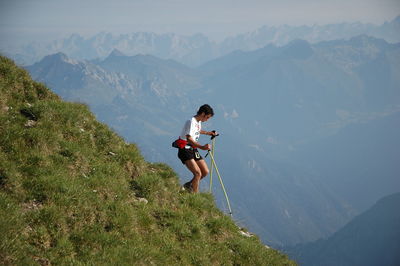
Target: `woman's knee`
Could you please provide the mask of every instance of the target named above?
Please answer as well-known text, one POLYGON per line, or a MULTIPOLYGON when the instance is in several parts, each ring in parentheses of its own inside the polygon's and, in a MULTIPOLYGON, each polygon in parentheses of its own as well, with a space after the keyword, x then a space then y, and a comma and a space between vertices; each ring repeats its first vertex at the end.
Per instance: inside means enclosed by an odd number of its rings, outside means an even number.
POLYGON ((194 178, 199 179, 202 177, 202 173, 200 169, 196 170, 192 171, 192 172, 194 176, 194 178))
POLYGON ((201 172, 201 177, 203 178, 207 176, 209 172, 209 170, 207 169, 202 169, 201 172))
POLYGON ((198 166, 200 171, 201 171, 201 178, 203 178, 208 175, 209 171, 207 165, 204 161, 205 160, 201 160, 196 162, 198 166))

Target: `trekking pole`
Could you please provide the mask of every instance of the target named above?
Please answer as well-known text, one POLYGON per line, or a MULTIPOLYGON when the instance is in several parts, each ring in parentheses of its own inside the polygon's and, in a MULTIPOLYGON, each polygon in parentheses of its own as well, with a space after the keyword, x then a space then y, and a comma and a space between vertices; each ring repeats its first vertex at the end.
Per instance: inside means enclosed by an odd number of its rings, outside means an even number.
MULTIPOLYGON (((219 135, 214 135, 210 138, 213 142, 212 150, 211 151, 209 150, 205 156, 205 159, 210 153, 212 165, 215 169, 221 185, 223 191, 226 199, 229 211, 230 216, 232 217, 232 210, 230 204, 229 198, 226 191, 225 187, 220 174, 218 168, 214 159, 214 153, 215 137, 220 135, 218 134, 219 135)), ((211 174, 210 176, 210 193, 211 191, 211 184, 212 186, 211 174)), ((214 130, 213 132, 215 132, 214 130)))
POLYGON ((210 154, 212 163, 214 166, 218 177, 222 188, 227 202, 230 216, 232 216, 232 212, 228 195, 227 194, 226 190, 221 177, 217 166, 215 162, 214 157, 212 153, 208 153, 210 154))
MULTIPOLYGON (((210 178, 210 184, 209 193, 212 193, 212 182, 213 180, 212 179, 214 166, 211 162, 210 178)), ((212 141, 212 148, 211 152, 214 157, 215 153, 215 138, 213 138, 212 141)))
MULTIPOLYGON (((216 135, 211 136, 211 138, 209 138, 213 141, 212 144, 216 144, 215 143, 215 138, 220 135, 218 134, 216 135)), ((209 155, 210 151, 211 150, 208 150, 206 156, 205 154, 205 158, 209 155)), ((213 150, 214 145, 212 147, 212 152, 214 152, 214 148, 213 150)), ((214 130, 211 132, 215 133, 217 131, 214 130)))

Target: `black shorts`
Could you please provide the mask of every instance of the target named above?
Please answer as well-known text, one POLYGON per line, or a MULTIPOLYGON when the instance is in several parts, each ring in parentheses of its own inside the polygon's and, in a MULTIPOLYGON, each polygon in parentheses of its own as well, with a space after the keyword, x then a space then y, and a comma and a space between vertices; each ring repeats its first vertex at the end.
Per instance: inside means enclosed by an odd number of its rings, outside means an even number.
POLYGON ((196 161, 202 160, 203 159, 201 155, 200 154, 197 149, 179 149, 178 153, 178 157, 182 162, 184 165, 187 160, 193 159, 196 161))

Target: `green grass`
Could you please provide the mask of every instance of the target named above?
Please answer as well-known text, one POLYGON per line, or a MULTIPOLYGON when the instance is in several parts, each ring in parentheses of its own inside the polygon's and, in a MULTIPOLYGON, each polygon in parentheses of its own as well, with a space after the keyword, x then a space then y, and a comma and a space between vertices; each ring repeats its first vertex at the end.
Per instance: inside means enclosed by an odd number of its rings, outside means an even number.
POLYGON ((0 239, 0 263, 7 265, 45 265, 54 264, 97 265, 295 265, 287 257, 274 250, 265 248, 257 237, 246 238, 240 235, 234 222, 218 210, 211 195, 180 193, 178 178, 171 168, 163 164, 152 164, 145 161, 136 145, 127 143, 105 125, 98 122, 86 105, 63 102, 42 84, 32 81, 27 72, 19 68, 9 59, 0 56, 0 239), (26 125, 28 120, 34 120, 33 126, 26 125), (141 202, 139 198, 146 198, 149 203, 141 202))

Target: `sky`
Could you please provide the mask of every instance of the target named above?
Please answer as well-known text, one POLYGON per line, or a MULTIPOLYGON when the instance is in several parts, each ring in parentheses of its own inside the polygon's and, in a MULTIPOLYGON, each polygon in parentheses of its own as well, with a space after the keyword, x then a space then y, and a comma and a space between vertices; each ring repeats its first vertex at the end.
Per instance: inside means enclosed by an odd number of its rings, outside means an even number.
POLYGON ((201 33, 217 41, 232 35, 255 30, 263 25, 276 26, 285 24, 290 25, 305 25, 356 22, 379 24, 392 20, 400 14, 400 0, 251 0, 127 0, 0 0, 0 35, 3 42, 23 42, 36 39, 50 40, 68 36, 75 32, 87 37, 103 31, 117 34, 144 31, 159 33, 171 32, 186 35, 201 33))

